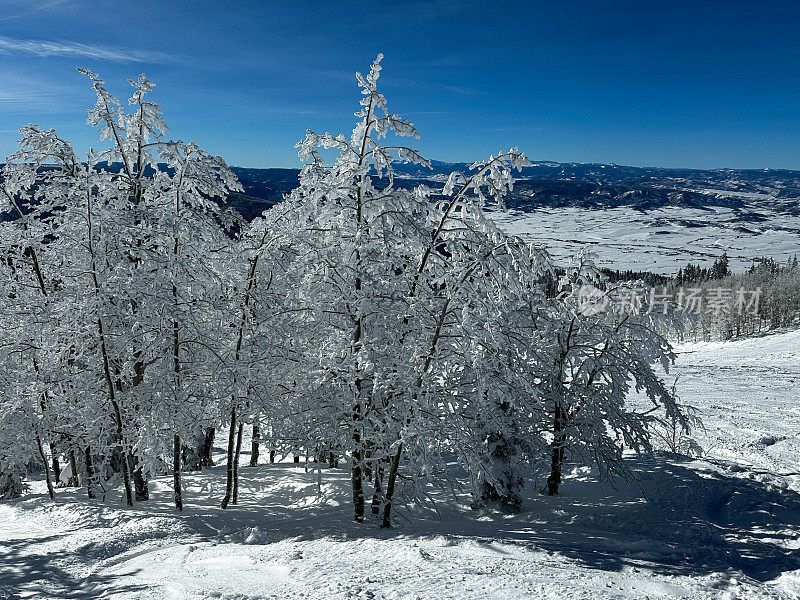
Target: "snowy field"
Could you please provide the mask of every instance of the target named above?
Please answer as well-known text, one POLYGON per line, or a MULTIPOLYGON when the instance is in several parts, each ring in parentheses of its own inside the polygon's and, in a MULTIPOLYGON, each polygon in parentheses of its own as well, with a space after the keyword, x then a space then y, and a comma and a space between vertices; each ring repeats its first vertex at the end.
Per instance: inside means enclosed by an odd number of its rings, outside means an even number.
POLYGON ((373 523, 358 525, 349 521, 348 478, 345 470, 322 470, 322 495, 318 498, 317 473, 292 464, 241 467, 240 505, 222 511, 217 504, 225 486, 223 468, 185 478, 185 514, 178 516, 173 512, 168 478, 155 482, 152 501, 132 509, 86 501, 82 492, 59 491, 55 504, 47 499, 41 482, 33 482, 31 492, 19 500, 0 504, 0 599, 42 598, 259 599, 359 599, 688 598, 800 598, 800 330, 737 342, 680 346, 677 369, 681 400, 697 407, 706 427, 695 436, 707 453, 696 461, 673 455, 629 460, 638 481, 611 486, 598 484, 587 472, 574 471, 558 497, 539 496, 534 485, 521 515, 463 510, 447 494, 432 492, 437 506, 399 511, 398 527, 384 532, 373 523))
POLYGON ((511 211, 493 214, 496 221, 506 232, 545 246, 559 264, 585 247, 598 254, 598 266, 673 274, 689 262, 708 265, 726 250, 732 271, 741 272, 749 268, 754 258, 768 256, 784 262, 799 252, 800 217, 775 213, 759 208, 745 212, 719 207, 704 209, 670 207, 642 212, 629 207, 599 210, 576 208, 540 209, 530 212, 511 211))

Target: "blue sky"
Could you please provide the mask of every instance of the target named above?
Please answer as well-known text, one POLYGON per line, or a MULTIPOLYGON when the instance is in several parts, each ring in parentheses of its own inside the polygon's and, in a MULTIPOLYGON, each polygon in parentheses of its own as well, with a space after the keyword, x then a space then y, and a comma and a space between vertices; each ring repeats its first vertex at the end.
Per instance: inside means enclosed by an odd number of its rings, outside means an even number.
POLYGON ((527 2, 432 1, 426 2, 185 1, 4 0, 0 21, 0 158, 14 151, 17 128, 29 122, 56 128, 81 151, 98 144, 96 132, 85 124, 85 109, 94 103, 91 89, 74 67, 86 66, 100 73, 118 96, 129 96, 127 79, 144 72, 158 84, 152 97, 162 105, 174 138, 197 141, 235 166, 298 166, 294 144, 308 129, 350 132, 358 95, 352 72, 366 69, 378 51, 386 55, 381 83, 393 111, 411 118, 423 135, 417 146, 429 157, 446 161, 472 160, 517 145, 534 159, 685 167, 800 168, 800 2, 705 1, 677 2, 556 0, 527 2))

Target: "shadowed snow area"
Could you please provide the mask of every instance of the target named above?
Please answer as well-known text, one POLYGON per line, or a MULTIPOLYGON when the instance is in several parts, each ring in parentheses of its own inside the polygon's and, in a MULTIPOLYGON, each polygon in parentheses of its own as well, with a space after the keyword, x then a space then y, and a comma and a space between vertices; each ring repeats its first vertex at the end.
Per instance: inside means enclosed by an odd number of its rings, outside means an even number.
POLYGON ((696 407, 706 427, 694 435, 707 453, 700 459, 665 454, 627 459, 637 481, 600 485, 588 470, 576 469, 564 483, 560 497, 544 497, 535 493, 543 482, 532 482, 523 512, 515 515, 459 507, 448 492, 429 490, 437 505, 399 511, 398 526, 389 531, 351 522, 347 470, 321 470, 322 494, 318 496, 316 468, 287 464, 240 467, 240 504, 223 511, 217 506, 224 490, 224 467, 184 476, 185 513, 177 516, 172 508, 169 477, 154 481, 151 501, 126 510, 119 501, 105 505, 87 501, 82 491, 59 489, 56 502, 49 502, 41 482, 32 482, 30 495, 0 505, 0 599, 21 598, 331 599, 568 598, 800 598, 800 402, 800 331, 735 342, 680 346, 676 369, 682 401, 696 407))

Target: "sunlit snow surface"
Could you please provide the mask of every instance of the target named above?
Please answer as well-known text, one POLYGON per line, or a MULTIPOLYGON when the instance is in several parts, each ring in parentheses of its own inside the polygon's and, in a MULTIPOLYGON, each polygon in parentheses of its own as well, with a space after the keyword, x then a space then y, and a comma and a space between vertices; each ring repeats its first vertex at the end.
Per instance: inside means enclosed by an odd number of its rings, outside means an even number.
POLYGON ((357 525, 349 521, 348 478, 346 471, 322 469, 322 497, 317 499, 317 473, 289 464, 241 467, 240 504, 224 511, 217 506, 224 487, 224 468, 185 476, 186 512, 178 517, 171 508, 169 478, 154 481, 153 500, 131 509, 121 508, 119 495, 106 505, 87 502, 83 493, 60 489, 55 504, 47 500, 41 481, 32 482, 32 492, 19 501, 0 503, 0 598, 299 599, 462 599, 735 598, 800 598, 800 330, 737 342, 680 346, 676 369, 682 401, 696 406, 706 426, 695 435, 708 454, 698 461, 673 455, 627 459, 639 481, 600 486, 587 472, 575 471, 565 482, 560 497, 547 498, 536 493, 542 481, 530 485, 523 513, 515 515, 457 507, 448 493, 431 489, 438 513, 432 507, 401 510, 395 530, 381 530, 373 523, 357 525))
POLYGON ((731 260, 731 268, 739 273, 749 267, 755 257, 770 256, 782 262, 800 252, 800 217, 772 212, 759 208, 744 212, 720 207, 704 209, 671 207, 642 211, 627 207, 599 210, 576 208, 537 209, 530 212, 510 211, 492 213, 494 220, 507 232, 544 246, 560 264, 586 246, 598 255, 600 266, 618 269, 645 270, 672 275, 689 262, 709 264, 725 250, 731 260))

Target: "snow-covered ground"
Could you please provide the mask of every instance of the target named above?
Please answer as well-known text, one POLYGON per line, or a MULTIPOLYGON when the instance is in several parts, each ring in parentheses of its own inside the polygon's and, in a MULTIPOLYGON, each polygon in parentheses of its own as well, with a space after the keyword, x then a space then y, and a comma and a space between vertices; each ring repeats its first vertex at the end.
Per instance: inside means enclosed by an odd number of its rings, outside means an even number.
POLYGON ((759 208, 744 212, 722 207, 703 208, 667 207, 644 212, 628 207, 600 210, 577 208, 537 209, 531 212, 511 211, 493 213, 493 217, 504 231, 545 246, 559 264, 586 246, 598 255, 599 266, 672 274, 689 263, 708 265, 725 251, 729 255, 731 268, 736 272, 747 270, 755 258, 768 256, 784 262, 799 252, 800 217, 772 212, 759 208))
POLYGON ((389 531, 350 522, 346 471, 322 469, 322 496, 317 497, 317 473, 292 464, 241 467, 240 504, 224 511, 217 507, 225 481, 222 469, 185 477, 186 513, 177 516, 171 508, 169 479, 155 481, 152 501, 132 508, 86 501, 82 493, 59 490, 56 502, 49 502, 39 481, 23 499, 0 504, 0 598, 115 598, 190 599, 213 598, 397 599, 648 598, 800 598, 800 330, 738 342, 681 346, 676 372, 682 400, 697 407, 706 427, 695 435, 707 454, 696 461, 673 455, 629 459, 638 480, 612 486, 599 484, 586 471, 575 470, 557 497, 538 496, 536 483, 521 514, 469 511, 442 493, 434 494, 437 506, 402 510, 397 528, 389 531))

